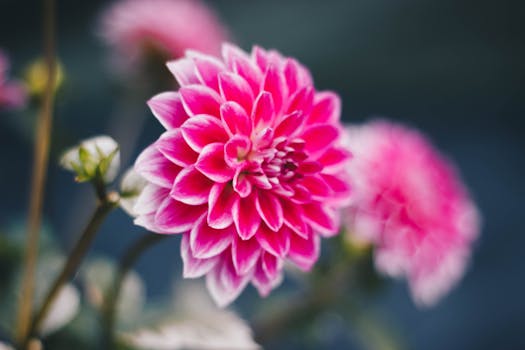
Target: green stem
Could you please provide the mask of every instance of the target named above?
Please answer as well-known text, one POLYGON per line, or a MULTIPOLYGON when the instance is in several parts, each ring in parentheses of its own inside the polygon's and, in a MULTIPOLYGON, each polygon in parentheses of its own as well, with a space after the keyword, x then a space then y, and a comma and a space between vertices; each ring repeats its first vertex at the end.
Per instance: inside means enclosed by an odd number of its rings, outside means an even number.
POLYGON ((153 234, 148 232, 132 244, 126 251, 119 263, 113 285, 107 292, 103 307, 103 328, 104 336, 103 340, 105 349, 111 349, 115 348, 115 326, 117 314, 117 304, 122 286, 126 276, 143 252, 153 245, 167 237, 166 235, 153 234))
POLYGON ((54 100, 54 92, 56 64, 55 53, 54 26, 54 10, 55 4, 54 0, 44 0, 44 47, 47 72, 46 90, 45 90, 36 128, 36 137, 34 148, 33 175, 31 185, 31 194, 28 219, 27 237, 21 288, 21 292, 19 300, 15 337, 18 342, 25 342, 28 333, 32 311, 32 304, 36 266, 39 244, 39 236, 44 195, 44 189, 49 157, 49 150, 51 139, 52 115, 54 100))
POLYGON ((51 288, 47 294, 40 308, 34 318, 30 330, 30 336, 38 332, 45 318, 57 296, 62 286, 74 275, 88 250, 99 228, 107 216, 116 206, 118 202, 115 194, 110 193, 107 197, 100 200, 95 211, 79 239, 70 253, 62 270, 53 283, 51 288))

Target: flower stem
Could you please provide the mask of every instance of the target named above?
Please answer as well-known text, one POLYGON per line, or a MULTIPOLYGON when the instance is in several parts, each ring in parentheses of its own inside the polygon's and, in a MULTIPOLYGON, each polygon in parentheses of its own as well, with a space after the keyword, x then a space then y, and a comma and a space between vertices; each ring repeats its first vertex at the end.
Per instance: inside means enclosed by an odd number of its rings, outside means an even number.
POLYGON ((46 86, 36 126, 36 138, 34 146, 34 156, 31 186, 26 245, 20 297, 19 301, 15 337, 18 342, 24 342, 29 331, 30 321, 32 313, 34 282, 39 243, 39 236, 44 195, 44 188, 48 164, 52 122, 52 114, 54 102, 54 91, 56 66, 55 51, 54 24, 55 0, 44 0, 44 41, 45 59, 47 70, 47 77, 46 86))
POLYGON ((144 251, 155 244, 168 236, 164 235, 154 234, 148 232, 136 241, 129 247, 120 261, 112 287, 107 292, 107 294, 104 300, 103 311, 103 330, 104 334, 103 339, 106 350, 115 348, 115 323, 117 312, 117 304, 124 280, 127 274, 144 251))
POLYGON ((70 253, 64 266, 52 285, 34 319, 30 329, 30 336, 38 332, 62 286, 68 281, 78 268, 93 240, 99 228, 108 214, 115 208, 118 202, 118 195, 115 193, 111 193, 101 200, 100 200, 94 213, 79 239, 70 253))

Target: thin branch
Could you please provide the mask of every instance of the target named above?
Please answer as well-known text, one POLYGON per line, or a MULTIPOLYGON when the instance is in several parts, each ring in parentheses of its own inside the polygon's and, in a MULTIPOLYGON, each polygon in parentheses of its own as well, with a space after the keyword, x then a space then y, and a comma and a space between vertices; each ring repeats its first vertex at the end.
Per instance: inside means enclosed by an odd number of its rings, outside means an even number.
POLYGON ((46 176, 48 165, 52 123, 52 116, 54 101, 54 93, 56 70, 54 26, 55 18, 55 0, 44 0, 44 52, 47 71, 46 89, 44 93, 42 103, 37 122, 34 150, 33 173, 31 184, 26 246, 20 298, 19 299, 17 320, 15 336, 19 342, 25 341, 28 333, 32 312, 34 283, 39 244, 39 240, 46 176))

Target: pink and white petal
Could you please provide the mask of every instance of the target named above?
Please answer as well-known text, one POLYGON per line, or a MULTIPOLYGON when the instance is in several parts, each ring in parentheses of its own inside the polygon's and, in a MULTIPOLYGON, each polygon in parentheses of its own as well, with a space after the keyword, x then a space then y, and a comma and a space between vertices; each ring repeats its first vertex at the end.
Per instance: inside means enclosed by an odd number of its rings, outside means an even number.
POLYGON ((303 117, 305 122, 307 116, 311 113, 313 105, 314 91, 313 87, 307 86, 300 89, 296 92, 289 98, 289 102, 286 113, 292 113, 298 110, 303 117))
POLYGON ((305 221, 303 217, 303 212, 300 206, 285 199, 281 199, 281 204, 283 209, 284 219, 284 223, 298 235, 304 238, 308 237, 309 228, 305 221))
POLYGON ((288 255, 289 259, 297 265, 301 269, 305 271, 310 271, 313 266, 318 259, 320 254, 320 236, 314 233, 310 230, 309 236, 305 238, 297 235, 292 235, 290 239, 290 249, 288 255))
POLYGON ((160 234, 172 234, 172 232, 163 229, 159 227, 156 223, 155 218, 156 214, 155 213, 151 213, 149 214, 145 214, 137 216, 134 220, 135 225, 143 227, 149 231, 154 232, 160 234))
POLYGON ((224 158, 226 162, 230 167, 234 168, 236 172, 241 168, 245 167, 247 163, 245 159, 251 150, 252 143, 249 137, 242 135, 235 135, 228 141, 224 147, 224 158))
POLYGON ((271 254, 267 252, 263 252, 261 257, 262 267, 267 277, 271 280, 275 279, 278 276, 282 269, 283 263, 282 259, 271 254))
POLYGON ((347 203, 351 198, 352 188, 349 179, 344 179, 339 176, 328 174, 320 174, 321 177, 327 185, 331 188, 337 199, 345 200, 347 203))
POLYGON ((251 112, 254 99, 254 96, 251 88, 247 82, 240 76, 236 74, 227 72, 222 72, 219 76, 219 86, 221 94, 224 99, 228 101, 232 101, 236 102, 245 109, 247 113, 251 112))
POLYGON ((284 78, 278 67, 274 65, 269 65, 265 73, 261 89, 270 93, 272 97, 274 103, 275 113, 278 114, 282 110, 284 102, 288 95, 287 88, 284 78))
POLYGON ((315 203, 307 203, 302 207, 305 220, 309 224, 318 232, 325 237, 330 237, 335 235, 338 233, 339 225, 337 218, 336 212, 334 210, 323 207, 321 204, 315 203))
POLYGON ((259 258, 261 254, 261 248, 255 237, 248 240, 243 240, 237 236, 233 241, 231 250, 232 254, 233 264, 238 274, 242 275, 246 274, 253 269, 259 258))
POLYGON ((180 249, 183 263, 183 278, 197 278, 202 276, 206 274, 216 265, 219 260, 217 256, 207 259, 203 259, 195 258, 192 253, 190 247, 190 237, 189 233, 185 233, 182 237, 180 249))
POLYGON ((235 62, 239 60, 249 60, 248 54, 238 47, 232 44, 228 43, 223 43, 221 49, 222 57, 227 66, 229 70, 233 70, 235 62))
POLYGON ((249 281, 251 277, 250 275, 242 276, 238 276, 235 272, 235 270, 231 261, 231 257, 227 258, 223 256, 219 264, 216 265, 206 276, 206 286, 216 304, 220 307, 225 307, 238 297, 249 281))
POLYGON ((196 220, 206 212, 207 206, 205 205, 193 206, 185 204, 170 197, 167 197, 162 203, 155 215, 155 225, 166 232, 173 233, 182 233, 190 230, 194 225, 196 220))
POLYGON ((267 297, 271 291, 279 285, 280 285, 283 279, 283 275, 281 271, 273 280, 268 277, 263 269, 261 259, 256 267, 252 280, 252 284, 254 285, 258 292, 261 297, 267 297))
POLYGON ((147 180, 159 186, 167 188, 171 188, 176 177, 180 171, 182 169, 170 161, 157 149, 156 144, 152 144, 145 149, 139 156, 136 161, 134 167, 135 171, 147 180))
POLYGON ((190 166, 180 171, 174 182, 173 187, 170 193, 171 197, 179 201, 189 205, 200 205, 208 202, 209 195, 214 182, 209 179, 205 176, 193 166, 190 166))
POLYGON ((211 180, 215 182, 224 183, 230 181, 234 175, 234 170, 225 163, 224 144, 220 143, 212 143, 205 146, 199 156, 195 166, 199 171, 211 180))
POLYGON ((308 70, 303 67, 299 62, 292 58, 288 58, 285 63, 284 68, 284 73, 289 92, 291 94, 305 86, 313 86, 313 80, 308 70))
POLYGON ((278 137, 282 136, 291 137, 296 135, 302 131, 302 127, 304 120, 304 116, 300 112, 296 111, 283 117, 283 118, 277 126, 275 130, 274 137, 278 137))
POLYGON ((221 61, 216 58, 212 56, 203 54, 199 52, 191 50, 186 51, 186 55, 192 59, 196 68, 196 73, 200 81, 205 85, 213 89, 218 92, 219 91, 218 80, 218 74, 226 69, 225 65, 221 61))
POLYGON ((195 258, 204 259, 213 257, 220 254, 231 245, 234 238, 235 232, 230 228, 222 229, 218 230, 211 227, 207 224, 206 215, 202 215, 195 223, 190 233, 190 248, 192 253, 195 258))
POLYGON ((233 207, 237 197, 238 197, 230 184, 224 183, 217 183, 211 188, 209 199, 209 208, 207 217, 207 221, 210 226, 216 229, 222 229, 230 226, 233 222, 233 207))
POLYGON ((334 141, 338 138, 340 133, 338 128, 336 126, 329 124, 321 124, 315 125, 307 128, 300 137, 305 141, 305 151, 311 156, 315 158, 315 156, 323 153, 327 148, 331 146, 334 141))
POLYGON ((268 64, 268 53, 264 49, 260 47, 255 45, 252 50, 251 56, 252 60, 262 72, 266 72, 268 64))
POLYGON ((233 71, 245 79, 250 86, 254 95, 256 95, 259 91, 263 77, 262 72, 258 66, 254 64, 249 56, 245 55, 241 56, 237 55, 232 57, 233 65, 233 71))
POLYGON ((184 86, 194 84, 198 84, 199 80, 196 73, 196 68, 192 60, 187 58, 179 59, 167 62, 166 66, 167 66, 169 71, 173 74, 180 86, 184 86))
POLYGON ((279 231, 283 224, 283 209, 280 202, 277 197, 272 194, 265 191, 258 191, 256 196, 256 200, 255 202, 257 211, 263 220, 268 226, 272 230, 275 232, 279 231))
POLYGON ((240 237, 245 240, 249 239, 254 236, 257 232, 259 228, 261 223, 261 219, 257 212, 255 205, 255 200, 253 192, 251 195, 245 198, 237 198, 235 199, 232 211, 233 219, 236 229, 240 237))
POLYGON ((349 151, 342 148, 333 147, 326 150, 318 159, 318 160, 323 166, 326 171, 333 172, 339 170, 343 167, 347 165, 347 160, 351 159, 352 155, 349 151))
POLYGON ((216 91, 209 87, 202 85, 188 85, 180 88, 179 91, 183 105, 188 115, 193 116, 201 114, 207 114, 219 118, 220 116, 220 105, 224 102, 221 96, 216 91))
POLYGON ((242 172, 245 170, 241 167, 239 167, 236 172, 234 176, 232 184, 234 189, 241 198, 245 198, 249 196, 252 192, 253 187, 252 184, 246 175, 242 172))
POLYGON ((314 105, 312 111, 309 116, 308 121, 309 124, 320 123, 333 123, 337 122, 340 118, 341 112, 341 101, 338 95, 333 92, 327 91, 325 92, 321 92, 316 94, 314 98, 314 105))
POLYGON ((163 92, 151 98, 147 103, 152 112, 164 128, 168 130, 178 128, 188 119, 188 115, 185 110, 179 93, 175 92, 163 92))
POLYGON ((229 101, 221 105, 220 109, 221 117, 226 129, 230 135, 241 134, 246 136, 250 136, 252 129, 252 122, 246 110, 237 103, 233 101, 229 101))
POLYGON ((313 199, 319 200, 323 200, 328 197, 330 197, 333 193, 332 189, 326 182, 323 178, 317 175, 311 175, 309 176, 304 176, 300 181, 301 185, 308 189, 309 193, 311 194, 313 199))
POLYGON ((198 154, 190 148, 184 139, 180 128, 176 128, 168 131, 161 135, 161 137, 155 143, 156 147, 167 159, 179 166, 184 167, 194 164, 197 159, 198 154))
POLYGON ((223 143, 227 141, 228 137, 224 130, 220 120, 212 116, 203 114, 195 116, 187 120, 181 127, 182 135, 189 146, 196 152, 200 153, 206 145, 213 143, 219 142, 223 143))
POLYGON ((284 257, 288 252, 290 244, 290 237, 291 231, 287 227, 283 227, 279 232, 275 232, 268 228, 265 224, 261 224, 255 236, 262 248, 272 254, 280 257, 284 257))
POLYGON ((148 183, 141 192, 132 210, 139 215, 154 213, 159 207, 165 198, 169 197, 169 189, 162 187, 156 185, 152 183, 148 183))

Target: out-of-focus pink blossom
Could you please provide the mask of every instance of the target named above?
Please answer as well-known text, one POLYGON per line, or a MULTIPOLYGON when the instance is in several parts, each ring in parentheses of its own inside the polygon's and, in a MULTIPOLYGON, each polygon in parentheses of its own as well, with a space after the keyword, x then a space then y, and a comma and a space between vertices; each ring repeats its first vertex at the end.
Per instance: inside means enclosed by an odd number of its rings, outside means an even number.
POLYGON ((378 269, 389 276, 407 277, 414 300, 421 305, 431 305, 451 289, 463 274, 470 252, 472 243, 478 234, 479 226, 478 212, 452 165, 434 149, 430 143, 417 131, 383 121, 378 121, 360 126, 349 127, 348 146, 356 156, 349 167, 354 191, 346 222, 353 238, 372 243, 375 247, 375 262, 378 269))
POLYGON ((349 189, 344 171, 350 154, 339 143, 342 130, 339 97, 333 92, 315 90, 310 73, 296 60, 256 47, 248 54, 232 45, 224 45, 221 59, 189 51, 185 58, 167 63, 181 87, 178 92, 166 92, 153 97, 149 102, 150 109, 167 131, 138 157, 135 168, 149 183, 140 196, 134 209, 138 216, 135 223, 158 233, 182 234, 181 253, 184 263, 184 276, 190 278, 206 275, 208 288, 218 305, 225 305, 234 300, 250 281, 264 297, 281 282, 283 262, 286 258, 308 271, 319 257, 320 236, 330 237, 338 233, 338 208, 348 203, 349 189))
POLYGON ((126 66, 138 62, 147 51, 151 49, 158 50, 168 58, 174 59, 183 56, 186 49, 193 49, 210 54, 219 54, 221 44, 228 36, 225 28, 212 10, 199 0, 120 0, 107 9, 102 17, 100 33, 104 40, 115 49, 119 64, 126 66))
POLYGON ((26 91, 24 87, 20 82, 12 80, 8 80, 9 62, 6 55, 0 50, 0 109, 7 108, 19 108, 23 106, 26 102, 27 98, 26 91))

